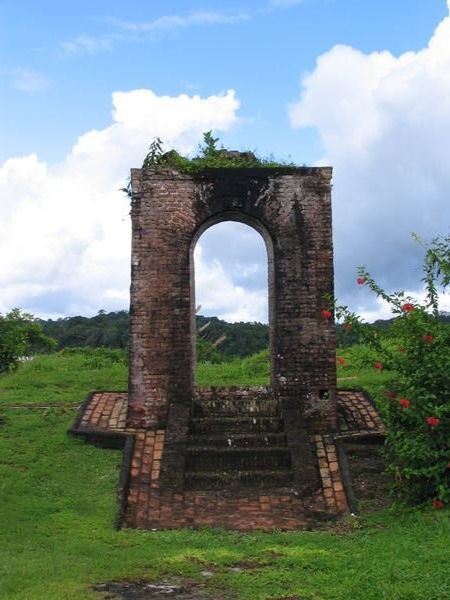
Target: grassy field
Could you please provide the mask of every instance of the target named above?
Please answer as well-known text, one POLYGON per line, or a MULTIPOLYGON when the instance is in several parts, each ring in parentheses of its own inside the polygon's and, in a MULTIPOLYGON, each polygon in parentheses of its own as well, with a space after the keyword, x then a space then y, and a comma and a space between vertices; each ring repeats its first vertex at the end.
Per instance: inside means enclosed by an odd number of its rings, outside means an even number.
MULTIPOLYGON (((15 599, 81 599, 103 597, 89 588, 96 583, 120 579, 169 580, 180 577, 201 581, 212 598, 242 599, 297 598, 304 600, 445 600, 450 597, 448 541, 450 537, 448 512, 397 507, 355 519, 350 517, 337 527, 313 532, 240 534, 211 529, 150 532, 113 529, 116 504, 115 494, 121 457, 120 452, 95 448, 70 437, 65 433, 76 415, 72 403, 79 403, 92 389, 126 389, 126 367, 123 363, 89 359, 82 355, 68 354, 39 357, 22 366, 15 375, 0 377, 0 506, 0 597, 15 599), (51 408, 12 408, 30 403, 51 408), (207 578, 201 574, 206 570, 213 574, 207 578)), ((264 383, 266 375, 256 367, 253 379, 247 365, 220 366, 202 365, 197 380, 203 385, 264 383)), ((345 387, 366 385, 376 397, 388 376, 358 367, 359 353, 347 350, 347 363, 340 372, 345 387)))

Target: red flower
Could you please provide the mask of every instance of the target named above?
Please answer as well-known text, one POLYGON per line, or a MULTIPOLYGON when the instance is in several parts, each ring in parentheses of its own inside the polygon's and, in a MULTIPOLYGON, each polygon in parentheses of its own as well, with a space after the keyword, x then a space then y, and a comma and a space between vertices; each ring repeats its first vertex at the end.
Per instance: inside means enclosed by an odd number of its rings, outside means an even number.
POLYGON ((445 506, 444 502, 441 500, 436 498, 432 500, 432 506, 436 509, 443 509, 445 506))
POLYGON ((440 419, 434 416, 431 416, 426 418, 426 422, 431 428, 438 426, 440 423, 440 419))
POLYGON ((344 322, 343 324, 343 328, 346 333, 352 329, 352 324, 348 322, 344 322))
POLYGON ((406 398, 400 398, 399 400, 399 404, 405 409, 409 408, 410 406, 410 401, 406 398))
POLYGON ((402 311, 406 312, 410 312, 414 310, 415 308, 413 304, 409 303, 405 303, 402 307, 402 311))
POLYGON ((434 336, 429 334, 425 334, 427 335, 423 335, 422 338, 425 343, 429 344, 433 343, 434 339, 434 336))
POLYGON ((345 358, 341 356, 340 355, 337 359, 337 363, 340 365, 344 365, 346 362, 345 358))
POLYGON ((360 275, 357 279, 358 286, 359 285, 364 285, 365 281, 365 278, 361 276, 360 275))
POLYGON ((380 370, 384 369, 383 368, 383 364, 381 362, 377 361, 374 364, 374 368, 380 370))
POLYGON ((330 319, 332 315, 331 311, 327 310, 328 309, 323 309, 321 314, 324 319, 330 319))
POLYGON ((403 353, 404 352, 406 351, 406 348, 402 346, 398 348, 398 351, 403 353))

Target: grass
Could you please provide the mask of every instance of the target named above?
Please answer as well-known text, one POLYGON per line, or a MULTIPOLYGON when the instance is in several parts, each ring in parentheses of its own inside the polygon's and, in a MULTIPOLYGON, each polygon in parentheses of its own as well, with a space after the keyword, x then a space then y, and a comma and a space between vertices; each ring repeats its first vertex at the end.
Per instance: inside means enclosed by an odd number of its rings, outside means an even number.
POLYGON ((221 364, 215 364, 199 363, 196 374, 196 384, 202 387, 215 386, 239 386, 268 385, 269 379, 265 373, 257 373, 253 375, 247 372, 241 363, 237 361, 221 364))
MULTIPOLYGON (((121 452, 94 448, 66 435, 76 413, 68 404, 81 401, 92 388, 126 389, 126 370, 124 365, 114 364, 97 368, 75 355, 54 355, 24 364, 15 375, 0 378, 1 417, 0 474, 0 597, 11 599, 85 599, 102 597, 90 591, 92 584, 111 580, 132 579, 158 580, 184 577, 202 581, 213 596, 251 600, 298 596, 304 600, 444 600, 450 596, 448 569, 448 542, 450 531, 447 511, 418 510, 399 507, 356 519, 349 518, 340 528, 312 532, 240 534, 210 529, 148 532, 132 530, 114 531, 113 524, 116 508, 116 491, 121 452), (21 403, 47 404, 51 401, 59 405, 54 409, 10 408, 21 403), (237 571, 230 567, 243 564, 252 568, 237 571), (209 579, 201 576, 205 568, 214 574, 209 579)), ((379 378, 373 382, 374 389, 381 386, 379 378)))
POLYGON ((62 404, 81 402, 90 391, 98 389, 126 390, 128 385, 127 378, 127 369, 124 362, 98 361, 97 365, 87 356, 81 353, 59 353, 38 356, 32 361, 21 364, 19 370, 8 376, 0 376, 0 405, 31 403, 40 405, 47 404, 62 404))
MULTIPOLYGON (((94 389, 117 390, 126 390, 128 385, 128 374, 125 362, 119 359, 119 354, 111 356, 115 360, 110 360, 101 353, 96 354, 77 352, 62 353, 38 356, 32 361, 21 364, 19 371, 7 376, 0 376, 0 404, 62 404, 81 402, 88 393, 94 389)), ((266 359, 267 352, 263 352, 242 360, 236 360, 221 364, 200 363, 197 367, 196 382, 198 386, 269 385, 269 365, 266 359)), ((338 352, 347 359, 343 367, 338 367, 339 386, 345 388, 364 387, 377 398, 389 379, 389 374, 364 366, 368 358, 366 349, 359 347, 353 347, 338 352)))
MULTIPOLYGON (((255 355, 243 359, 220 364, 201 363, 197 366, 196 381, 199 386, 264 385, 269 385, 269 364, 267 351, 263 351, 255 355)), ((338 355, 345 358, 345 366, 338 365, 338 388, 365 388, 373 397, 382 401, 383 391, 392 375, 387 372, 375 370, 372 366, 377 357, 371 350, 363 346, 355 346, 337 351, 338 355)))
POLYGON ((336 356, 345 358, 345 365, 337 365, 338 387, 343 388, 363 388, 369 392, 373 398, 379 402, 385 401, 384 391, 393 375, 391 372, 381 371, 376 369, 372 366, 377 360, 377 356, 374 350, 364 346, 355 346, 343 349, 338 349, 336 356))
POLYGON ((269 384, 269 372, 268 351, 263 351, 254 355, 241 360, 237 359, 226 363, 220 364, 198 363, 196 373, 196 383, 200 386, 252 386, 261 385, 265 386, 269 384))

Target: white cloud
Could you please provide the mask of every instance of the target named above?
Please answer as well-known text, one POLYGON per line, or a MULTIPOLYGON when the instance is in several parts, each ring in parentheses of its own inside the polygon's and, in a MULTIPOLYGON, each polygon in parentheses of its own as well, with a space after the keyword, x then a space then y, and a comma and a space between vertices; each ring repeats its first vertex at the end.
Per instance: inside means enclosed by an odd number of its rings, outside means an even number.
POLYGON ((271 0, 257 9, 233 12, 229 11, 205 10, 199 10, 181 14, 170 14, 143 21, 131 21, 114 17, 101 17, 96 20, 109 26, 111 30, 95 35, 80 34, 74 38, 60 43, 61 50, 66 56, 89 55, 95 54, 112 49, 115 44, 120 42, 157 41, 168 35, 187 29, 199 27, 227 25, 233 25, 237 23, 250 20, 261 15, 266 15, 277 9, 289 8, 301 4, 304 0, 271 0))
POLYGON ((0 168, 0 255, 4 257, 0 264, 0 313, 18 305, 37 314, 90 314, 104 307, 111 310, 127 307, 129 280, 129 203, 125 195, 117 190, 125 185, 129 169, 140 165, 151 140, 155 135, 167 140, 182 152, 192 151, 205 129, 228 130, 237 120, 236 114, 239 104, 232 89, 225 94, 205 97, 181 95, 177 97, 158 96, 149 89, 113 93, 113 120, 108 128, 88 132, 80 137, 65 160, 59 164, 47 165, 34 154, 8 159, 0 168))
POLYGON ((413 230, 426 240, 446 232, 450 219, 450 170, 447 165, 450 154, 450 17, 440 23, 426 48, 417 52, 409 52, 397 57, 386 51, 367 54, 348 46, 338 45, 319 57, 314 71, 303 79, 300 100, 290 106, 291 124, 297 128, 311 126, 318 130, 324 150, 324 156, 320 163, 334 165, 334 222, 337 292, 347 302, 354 303, 353 294, 347 290, 347 282, 353 287, 355 265, 366 264, 374 276, 390 289, 405 289, 420 290, 422 249, 410 239, 409 234, 413 230))
POLYGON ((152 20, 141 22, 132 22, 114 19, 108 20, 122 30, 138 33, 157 33, 171 31, 201 25, 228 24, 232 24, 249 18, 246 13, 223 13, 215 11, 197 11, 183 15, 166 15, 152 20))
POLYGON ((60 45, 62 50, 66 55, 71 56, 86 54, 94 54, 111 49, 116 42, 133 41, 149 39, 153 40, 158 39, 163 35, 180 30, 198 26, 221 25, 228 25, 249 19, 250 15, 244 12, 232 13, 213 11, 195 11, 190 13, 179 15, 165 15, 151 20, 140 22, 133 22, 115 18, 108 18, 98 19, 114 27, 114 31, 95 36, 82 34, 71 40, 63 41, 60 45))
POLYGON ((94 36, 83 34, 81 34, 71 40, 61 42, 61 48, 64 54, 70 56, 74 56, 82 54, 96 54, 111 49, 115 38, 115 36, 104 35, 100 36, 94 36))
POLYGON ((205 256, 200 241, 195 250, 196 305, 201 304, 200 314, 213 315, 230 322, 243 321, 252 321, 267 322, 267 289, 250 290, 235 283, 229 269, 225 271, 221 262, 217 259, 207 260, 205 256))
POLYGON ((24 92, 37 92, 46 90, 50 84, 49 80, 41 73, 29 69, 19 68, 21 69, 16 69, 10 72, 11 78, 10 83, 10 87, 16 90, 24 92))

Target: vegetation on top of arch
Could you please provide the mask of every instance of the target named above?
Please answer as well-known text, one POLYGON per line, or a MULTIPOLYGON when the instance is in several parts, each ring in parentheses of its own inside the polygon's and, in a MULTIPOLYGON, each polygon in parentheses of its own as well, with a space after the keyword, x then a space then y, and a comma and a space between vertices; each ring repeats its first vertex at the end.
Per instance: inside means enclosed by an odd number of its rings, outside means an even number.
POLYGON ((182 155, 173 149, 165 153, 162 140, 156 137, 149 146, 149 150, 143 162, 142 168, 162 167, 171 168, 181 172, 190 173, 195 173, 206 169, 217 168, 295 168, 299 167, 290 161, 276 161, 272 158, 262 158, 250 151, 243 152, 231 151, 222 146, 218 146, 219 138, 214 138, 211 130, 203 133, 203 144, 200 145, 198 154, 191 158, 182 155))

